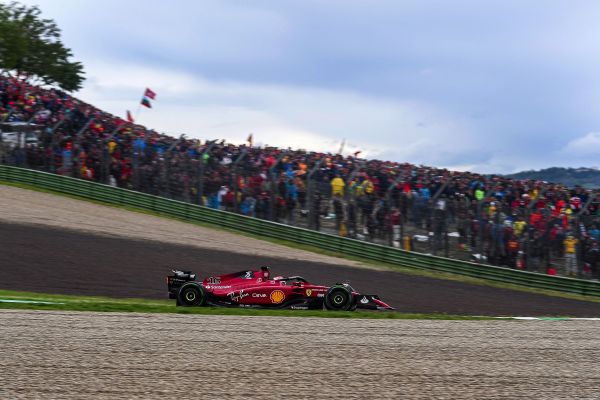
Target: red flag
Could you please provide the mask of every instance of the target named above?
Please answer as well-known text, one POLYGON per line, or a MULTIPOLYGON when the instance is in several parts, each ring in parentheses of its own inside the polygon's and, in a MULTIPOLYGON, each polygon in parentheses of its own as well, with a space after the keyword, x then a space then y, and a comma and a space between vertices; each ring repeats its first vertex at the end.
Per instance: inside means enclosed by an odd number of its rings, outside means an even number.
POLYGON ((250 147, 254 146, 253 145, 253 133, 250 133, 247 139, 247 143, 248 142, 250 147))
POLYGON ((155 101, 156 93, 151 90, 152 89, 146 88, 144 95, 144 96, 149 98, 155 101))
POLYGON ((358 155, 363 151, 358 150, 360 151, 357 151, 353 153, 354 155, 354 157, 358 157, 358 155))
POLYGON ((134 119, 129 110, 127 110, 127 121, 131 123, 134 123, 134 119))

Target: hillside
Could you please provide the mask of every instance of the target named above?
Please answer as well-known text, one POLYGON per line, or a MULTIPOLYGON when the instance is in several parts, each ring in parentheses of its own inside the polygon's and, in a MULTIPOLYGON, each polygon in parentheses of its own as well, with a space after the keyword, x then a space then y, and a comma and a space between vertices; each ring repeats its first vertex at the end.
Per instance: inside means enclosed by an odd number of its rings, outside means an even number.
POLYGON ((586 168, 582 167, 578 168, 573 168, 551 167, 552 168, 542 169, 538 171, 533 170, 520 172, 508 175, 507 176, 514 179, 531 179, 540 180, 557 183, 561 183, 570 187, 578 185, 589 188, 600 188, 600 169, 594 168, 586 168))

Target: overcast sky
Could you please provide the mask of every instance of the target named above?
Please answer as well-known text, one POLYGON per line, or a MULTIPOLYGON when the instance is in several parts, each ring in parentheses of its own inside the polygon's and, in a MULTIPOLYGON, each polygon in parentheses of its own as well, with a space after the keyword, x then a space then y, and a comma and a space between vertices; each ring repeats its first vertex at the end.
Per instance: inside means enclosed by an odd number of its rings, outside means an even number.
POLYGON ((87 80, 77 97, 124 118, 126 108, 134 112, 146 85, 158 94, 153 110, 142 109, 137 122, 160 131, 202 138, 223 138, 239 144, 253 131, 255 143, 335 152, 346 137, 345 154, 361 149, 366 157, 490 173, 509 173, 525 169, 555 166, 600 166, 600 1, 424 0, 231 1, 35 0, 24 3, 40 5, 44 16, 54 19, 63 30, 63 40, 85 66, 87 80))

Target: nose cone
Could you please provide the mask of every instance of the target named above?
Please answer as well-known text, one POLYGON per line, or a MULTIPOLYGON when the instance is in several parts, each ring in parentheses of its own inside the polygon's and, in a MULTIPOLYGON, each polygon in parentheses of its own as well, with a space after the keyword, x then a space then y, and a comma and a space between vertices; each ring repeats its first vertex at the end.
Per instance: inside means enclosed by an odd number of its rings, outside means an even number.
POLYGON ((377 304, 377 308, 380 310, 395 310, 394 308, 378 299, 373 299, 373 301, 377 304))

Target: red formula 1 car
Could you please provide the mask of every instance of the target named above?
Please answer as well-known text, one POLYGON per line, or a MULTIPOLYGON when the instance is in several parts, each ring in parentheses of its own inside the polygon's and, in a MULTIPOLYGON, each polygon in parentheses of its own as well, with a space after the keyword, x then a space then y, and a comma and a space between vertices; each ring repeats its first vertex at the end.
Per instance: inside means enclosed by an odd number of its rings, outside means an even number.
POLYGON ((331 287, 311 284, 300 276, 282 277, 271 277, 269 267, 263 267, 259 270, 248 270, 225 275, 209 277, 200 282, 196 280, 196 275, 190 271, 182 271, 174 270, 172 275, 167 277, 169 298, 176 299, 178 306, 215 306, 260 308, 323 309, 343 311, 351 311, 357 308, 376 310, 394 310, 389 305, 381 301, 377 295, 368 295, 359 293, 346 283, 336 284, 331 287))

